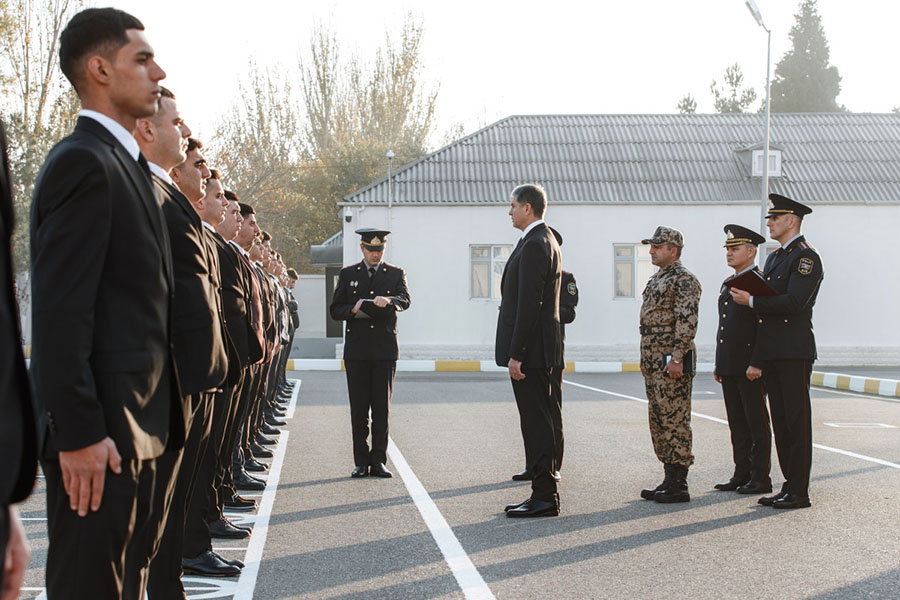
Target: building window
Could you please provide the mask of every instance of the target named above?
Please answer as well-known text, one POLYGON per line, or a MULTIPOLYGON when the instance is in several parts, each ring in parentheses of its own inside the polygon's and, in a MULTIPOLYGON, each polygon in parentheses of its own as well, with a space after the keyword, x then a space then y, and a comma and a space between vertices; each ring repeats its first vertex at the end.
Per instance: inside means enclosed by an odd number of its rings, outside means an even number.
POLYGON ((650 259, 649 245, 639 244, 614 244, 614 272, 615 280, 614 284, 615 298, 635 298, 637 294, 642 292, 647 282, 654 272, 654 267, 650 259))
POLYGON ((472 245, 470 249, 471 271, 471 298, 480 298, 499 299, 501 295, 501 280, 505 265, 512 251, 512 245, 472 245))
MULTIPOLYGON (((769 177, 781 177, 782 152, 778 150, 773 150, 769 149, 769 177)), ((752 172, 752 176, 763 177, 763 150, 755 150, 752 155, 752 163, 753 167, 752 172)))

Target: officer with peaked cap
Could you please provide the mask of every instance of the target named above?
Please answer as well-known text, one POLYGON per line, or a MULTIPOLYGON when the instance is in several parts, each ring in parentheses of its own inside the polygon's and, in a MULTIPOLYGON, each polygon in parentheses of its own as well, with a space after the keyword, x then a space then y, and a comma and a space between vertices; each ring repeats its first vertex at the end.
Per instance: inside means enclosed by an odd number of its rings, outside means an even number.
POLYGON ((641 498, 662 503, 686 502, 690 500, 687 482, 688 471, 694 460, 692 452, 691 407, 692 382, 696 363, 694 340, 698 324, 698 313, 701 288, 699 281, 680 261, 684 241, 682 233, 676 229, 660 225, 651 238, 642 240, 642 244, 649 244, 652 263, 659 269, 649 280, 643 292, 643 301, 640 312, 640 368, 645 380, 650 431, 655 453, 664 466, 665 478, 658 487, 641 490, 641 498))
POLYGON ((397 330, 397 313, 409 308, 410 300, 404 271, 399 267, 383 262, 383 255, 389 230, 366 228, 355 230, 361 238, 362 261, 341 270, 330 308, 330 314, 334 320, 346 321, 344 351, 344 357, 351 410, 351 422, 355 467, 351 473, 352 477, 378 476, 391 478, 392 474, 385 466, 388 437, 388 420, 398 353, 397 330), (370 410, 372 429, 372 444, 370 449, 368 443, 370 410))
POLYGON ((812 212, 809 207, 786 197, 774 193, 769 195, 767 222, 770 237, 781 244, 780 248, 768 256, 763 273, 766 282, 776 293, 770 296, 754 295, 735 289, 730 292, 737 303, 752 307, 758 323, 756 350, 753 359, 761 369, 765 387, 768 394, 777 454, 785 481, 780 493, 773 496, 760 498, 759 503, 777 508, 802 508, 810 506, 808 491, 811 465, 812 442, 811 409, 809 390, 812 365, 817 356, 812 321, 813 307, 824 275, 822 261, 815 249, 807 242, 801 232, 802 218, 812 212))
POLYGON ((715 485, 715 489, 723 491, 736 491, 742 494, 764 494, 772 491, 770 475, 771 433, 760 364, 756 355, 757 319, 750 307, 738 304, 731 296, 730 288, 741 284, 742 279, 750 275, 761 277, 762 273, 755 264, 758 245, 766 242, 764 237, 748 228, 733 224, 724 226, 727 264, 735 273, 723 282, 718 300, 719 315, 717 332, 714 377, 722 386, 733 451, 734 471, 729 481, 715 485))

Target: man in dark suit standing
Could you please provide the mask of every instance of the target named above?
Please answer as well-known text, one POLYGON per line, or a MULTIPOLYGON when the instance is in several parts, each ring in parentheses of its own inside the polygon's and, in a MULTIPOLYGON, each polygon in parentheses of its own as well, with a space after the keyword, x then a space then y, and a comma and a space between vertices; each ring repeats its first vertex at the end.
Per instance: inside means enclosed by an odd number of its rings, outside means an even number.
POLYGON ((159 81, 165 77, 137 19, 117 9, 87 9, 73 17, 60 37, 60 66, 78 94, 83 108, 74 131, 51 150, 36 181, 31 216, 34 351, 31 366, 36 396, 42 412, 42 464, 46 479, 49 541, 46 569, 47 592, 50 598, 141 598, 147 581, 142 572, 152 548, 128 548, 153 526, 152 491, 155 484, 155 461, 166 449, 178 449, 185 441, 184 417, 171 348, 171 304, 174 292, 170 251, 162 212, 153 189, 147 164, 132 134, 138 119, 156 114, 160 92, 159 81))
POLYGON ((752 308, 758 320, 757 351, 753 365, 761 369, 764 383, 769 399, 776 449, 781 469, 786 480, 779 494, 758 499, 760 504, 782 509, 805 508, 811 505, 808 493, 812 452, 811 406, 809 392, 812 365, 817 355, 812 320, 813 307, 824 275, 822 261, 815 249, 807 242, 801 232, 802 218, 813 211, 809 207, 786 197, 774 193, 769 195, 769 213, 766 220, 770 236, 782 245, 768 256, 763 273, 767 283, 777 294, 772 296, 752 296, 745 291, 733 289, 732 294, 736 302, 752 308))
POLYGON ((367 228, 355 231, 362 237, 360 247, 364 257, 360 263, 348 266, 341 270, 330 308, 332 319, 346 321, 344 356, 351 409, 351 419, 355 468, 351 472, 351 477, 391 477, 392 473, 385 467, 388 439, 388 418, 398 355, 397 328, 397 313, 409 308, 410 302, 405 273, 402 268, 383 262, 383 254, 386 244, 387 230, 367 228), (372 446, 370 451, 368 443, 370 409, 372 417, 372 446))
POLYGON ((752 310, 735 302, 730 294, 730 288, 735 279, 752 272, 762 276, 755 264, 758 244, 765 243, 765 238, 752 230, 738 225, 725 225, 726 241, 726 260, 735 273, 723 282, 718 300, 719 327, 717 331, 714 377, 722 386, 733 451, 734 471, 730 480, 715 485, 715 489, 722 491, 736 491, 742 494, 759 494, 772 492, 770 475, 771 433, 761 370, 752 364, 761 364, 753 359, 757 344, 757 319, 752 310))
MULTIPOLYGON (((197 142, 190 137, 191 132, 180 115, 174 94, 163 87, 157 114, 138 121, 135 137, 150 166, 153 182, 162 206, 172 252, 175 292, 173 308, 173 334, 174 352, 187 418, 187 437, 183 451, 167 452, 157 460, 157 478, 168 478, 168 486, 158 485, 154 492, 158 505, 168 515, 164 522, 158 549, 150 568, 148 594, 151 599, 184 597, 185 593, 181 582, 182 562, 187 507, 195 490, 200 460, 208 443, 214 391, 224 382, 228 366, 224 335, 218 309, 218 266, 195 203, 203 201, 205 191, 205 178, 210 174, 197 142), (179 178, 177 185, 170 172, 179 178)), ((199 571, 206 575, 236 575, 240 571, 235 567, 224 563, 211 553, 201 552, 194 556, 199 571)))
POLYGON ((34 484, 37 462, 37 435, 31 393, 20 340, 20 323, 15 296, 10 244, 14 223, 11 183, 7 157, 5 131, 0 123, 0 291, 0 332, 4 332, 0 344, 0 449, 0 556, 4 561, 0 571, 0 598, 15 598, 24 580, 30 554, 24 531, 14 504, 23 501, 30 493, 34 484))
POLYGON ((559 498, 554 474, 557 469, 550 376, 552 367, 563 364, 559 311, 561 260, 559 245, 543 218, 547 205, 546 193, 540 185, 525 184, 513 189, 509 213, 513 226, 524 233, 507 261, 501 283, 502 296, 496 336, 495 353, 496 365, 509 368, 528 459, 533 461, 532 496, 521 503, 506 506, 506 514, 510 517, 558 516, 559 512, 559 498))

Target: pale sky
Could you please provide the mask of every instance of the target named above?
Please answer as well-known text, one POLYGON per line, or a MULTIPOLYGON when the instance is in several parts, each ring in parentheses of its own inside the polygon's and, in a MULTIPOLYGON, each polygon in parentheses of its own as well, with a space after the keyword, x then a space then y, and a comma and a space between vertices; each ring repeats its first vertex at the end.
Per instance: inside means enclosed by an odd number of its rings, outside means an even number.
MULTIPOLYGON (((153 1, 121 0, 114 4, 140 18, 167 74, 164 84, 177 94, 181 112, 201 140, 213 135, 217 120, 237 100, 237 81, 246 74, 248 59, 296 74, 298 60, 308 51, 310 34, 317 22, 335 30, 343 52, 369 60, 383 43, 386 29, 397 33, 408 11, 424 19, 424 79, 431 85, 439 85, 436 129, 431 145, 436 146, 453 123, 463 123, 466 133, 512 114, 633 113, 673 113, 681 96, 691 93, 698 102, 698 112, 713 112, 709 87, 713 78, 720 80, 727 65, 738 61, 745 73, 745 83, 754 86, 762 99, 766 72, 766 37, 741 0, 649 0, 576 2, 560 0, 554 2, 469 0, 447 2, 412 0, 381 2, 353 0, 302 2, 279 0, 157 0, 153 1)), ((887 112, 900 104, 900 82, 890 66, 896 62, 900 3, 887 0, 819 0, 819 10, 830 46, 832 62, 843 76, 839 101, 855 112, 887 112)), ((772 30, 772 70, 789 46, 788 35, 800 0, 756 0, 767 26, 772 30)))

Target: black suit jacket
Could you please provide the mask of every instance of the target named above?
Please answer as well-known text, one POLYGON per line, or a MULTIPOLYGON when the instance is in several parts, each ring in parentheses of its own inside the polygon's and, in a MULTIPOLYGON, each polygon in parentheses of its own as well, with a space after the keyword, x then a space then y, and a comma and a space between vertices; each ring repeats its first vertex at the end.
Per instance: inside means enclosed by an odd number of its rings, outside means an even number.
POLYGON ((212 236, 218 253, 223 313, 228 334, 234 345, 241 366, 245 367, 258 361, 262 354, 258 341, 251 325, 250 308, 252 301, 249 274, 236 248, 217 233, 212 236))
POLYGON ((58 450, 78 450, 110 436, 124 459, 151 459, 168 449, 181 447, 185 439, 181 397, 171 349, 171 304, 174 292, 170 251, 163 216, 148 175, 109 132, 95 120, 81 116, 73 133, 52 148, 36 181, 31 212, 31 240, 33 311, 33 350, 31 366, 36 397, 42 410, 43 455, 53 458, 58 450))
POLYGON ((753 296, 753 308, 759 324, 757 343, 758 349, 754 358, 761 361, 784 359, 816 359, 816 349, 812 319, 813 308, 821 282, 824 276, 822 261, 815 249, 806 242, 804 237, 800 236, 787 247, 769 255, 764 270, 764 277, 768 285, 778 293, 774 296, 753 296))
POLYGON ((13 290, 13 276, 10 244, 14 223, 14 215, 6 149, 5 132, 0 124, 0 416, 0 506, 3 511, 7 505, 25 500, 34 485, 37 461, 37 436, 33 403, 21 344, 18 309, 13 290))
MULTIPOLYGON (((733 275, 723 282, 718 299, 718 326, 716 340, 715 369, 719 376, 745 376, 748 367, 752 364, 759 367, 759 359, 753 360, 756 347, 758 320, 751 308, 735 303, 730 292, 729 283, 737 275, 733 275)), ((758 268, 754 266, 753 271, 760 272, 758 268)))
POLYGON ((215 264, 209 254, 205 231, 200 217, 188 200, 177 188, 154 175, 153 180, 160 199, 171 245, 175 291, 173 310, 173 337, 175 360, 178 370, 182 394, 189 395, 217 388, 225 381, 228 369, 225 340, 218 310, 218 273, 213 273, 215 264))
POLYGON ((410 299, 404 269, 384 262, 370 279, 364 262, 346 267, 341 270, 330 308, 332 319, 346 321, 344 351, 344 360, 397 360, 399 353, 397 334, 397 313, 410 308, 410 299), (359 299, 371 299, 377 296, 385 296, 390 302, 385 308, 379 308, 370 302, 365 302, 355 316, 351 311, 359 299))
POLYGON ((547 368, 564 364, 561 338, 559 305, 560 299, 561 260, 559 247, 554 236, 546 224, 542 223, 532 229, 520 242, 510 256, 505 266, 501 283, 501 303, 496 334, 495 357, 497 366, 506 367, 511 357, 523 362, 523 368, 547 368))
POLYGON ((563 357, 565 353, 565 325, 573 322, 576 316, 576 310, 579 298, 577 284, 573 274, 569 271, 561 270, 560 287, 559 311, 560 325, 560 333, 561 343, 563 347, 563 357))

